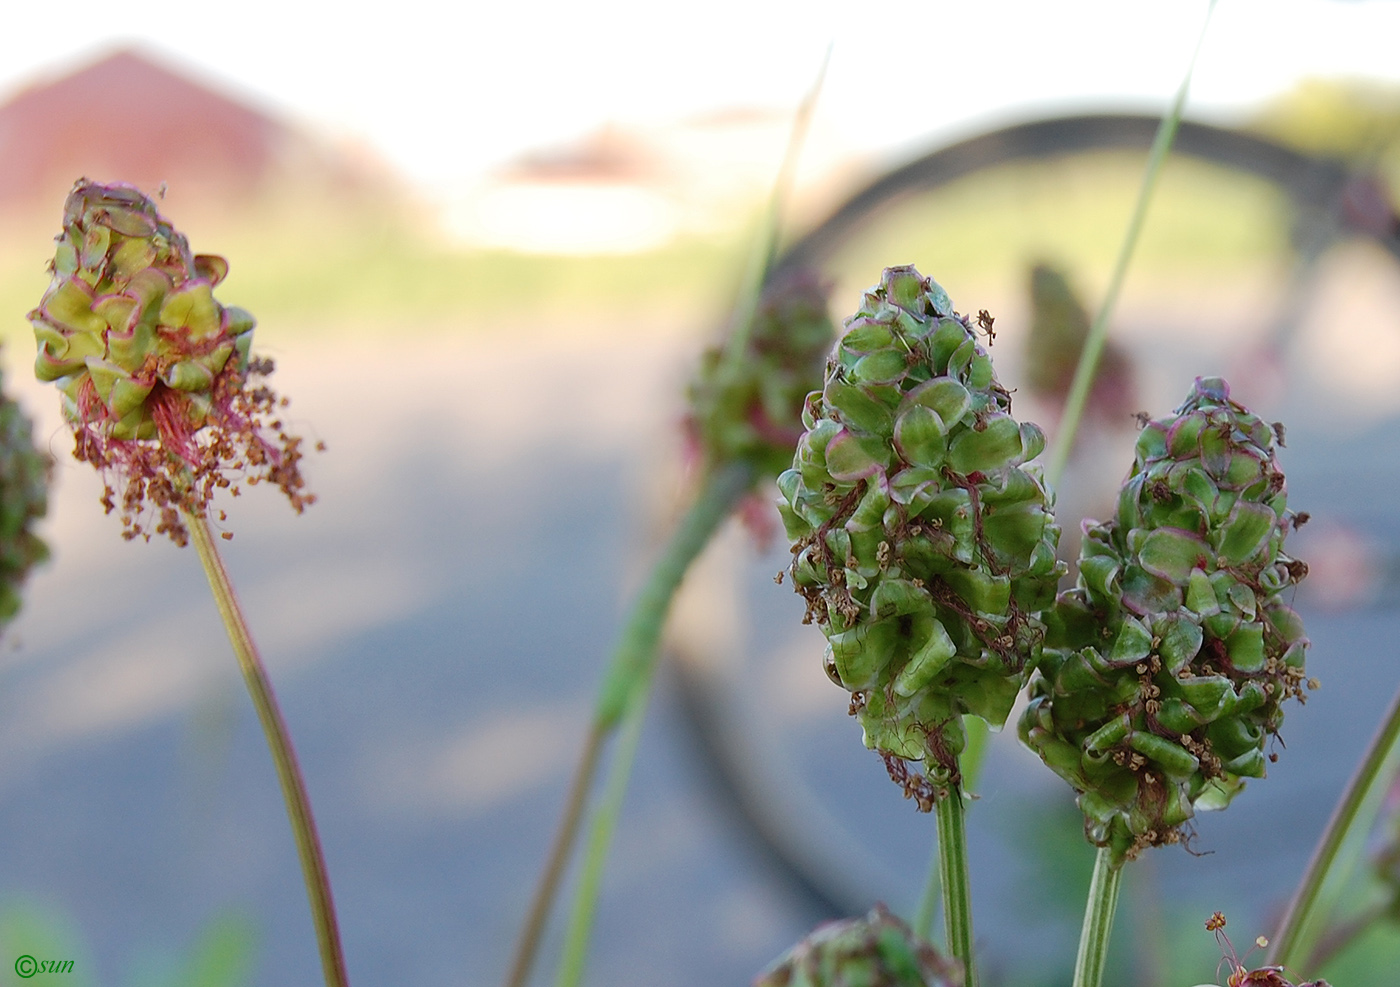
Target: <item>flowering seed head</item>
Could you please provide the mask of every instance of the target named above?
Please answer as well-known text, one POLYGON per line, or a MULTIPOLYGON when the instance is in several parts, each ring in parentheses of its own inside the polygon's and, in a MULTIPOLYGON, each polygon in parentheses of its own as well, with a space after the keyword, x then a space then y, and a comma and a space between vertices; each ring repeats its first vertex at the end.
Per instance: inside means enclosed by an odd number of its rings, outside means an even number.
POLYGON ((1062 567, 1054 555, 1059 533, 1038 467, 1029 464, 1043 448, 1044 437, 1038 427, 1011 418, 1009 394, 999 385, 971 322, 955 313, 944 290, 911 267, 895 267, 865 295, 828 364, 824 389, 807 397, 803 434, 791 467, 779 477, 780 511, 793 546, 792 581, 828 638, 833 676, 849 691, 868 746, 880 753, 896 782, 925 810, 957 780, 958 757, 965 745, 962 714, 973 713, 1000 728, 1038 653, 1044 630, 1034 614, 1051 603, 1062 567), (903 760, 924 761, 929 778, 906 771, 903 760))
POLYGON ((956 964, 942 957, 933 946, 916 936, 910 928, 881 905, 877 906, 864 918, 832 922, 820 926, 755 979, 752 987, 958 987, 961 981, 956 964))
POLYGON ((185 237, 160 215, 153 201, 134 187, 78 181, 68 198, 51 270, 53 279, 38 307, 28 314, 37 341, 36 376, 59 384, 65 415, 75 434, 75 458, 91 463, 109 481, 102 502, 109 512, 117 508, 115 481, 119 486, 125 538, 147 534, 148 513, 155 513, 154 531, 183 545, 188 537, 181 512, 203 517, 215 491, 239 481, 276 483, 298 512, 314 501, 300 476, 301 440, 286 433, 277 411, 286 404, 261 382, 272 370, 272 362, 250 356, 254 318, 244 310, 219 304, 212 292, 229 270, 222 257, 192 254, 185 237))
POLYGON ((836 334, 827 310, 828 288, 813 271, 796 270, 780 277, 767 287, 743 339, 744 352, 734 358, 721 347, 712 348, 703 355, 700 371, 689 389, 688 427, 701 449, 707 466, 745 459, 755 462, 764 478, 774 478, 790 464, 794 445, 802 433, 801 415, 804 397, 821 384, 822 369, 836 334))
POLYGON ((1196 808, 1223 808, 1243 787, 1245 778, 1265 776, 1265 744, 1279 732, 1285 699, 1305 700, 1307 640, 1299 617, 1285 602, 1285 593, 1306 574, 1306 566, 1282 551, 1291 522, 1284 477, 1275 459, 1275 430, 1229 397, 1228 385, 1218 378, 1203 378, 1173 416, 1146 424, 1137 443, 1135 464, 1122 489, 1115 517, 1101 525, 1086 521, 1077 587, 1060 595, 1048 617, 1046 646, 1020 725, 1021 738, 1078 792, 1090 841, 1128 859, 1147 846, 1177 842, 1196 808))

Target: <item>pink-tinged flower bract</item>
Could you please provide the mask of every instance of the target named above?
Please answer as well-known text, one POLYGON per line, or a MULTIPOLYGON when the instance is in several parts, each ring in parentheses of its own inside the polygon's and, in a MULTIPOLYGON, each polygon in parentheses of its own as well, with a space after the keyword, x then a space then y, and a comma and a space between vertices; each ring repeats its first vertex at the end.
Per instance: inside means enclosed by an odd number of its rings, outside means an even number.
POLYGON ((1285 535, 1303 519, 1287 509, 1286 482, 1274 452, 1278 430, 1232 399, 1224 380, 1200 377, 1175 415, 1147 424, 1138 439, 1135 464, 1122 488, 1115 516, 1105 523, 1086 522, 1077 587, 1060 594, 1047 616, 1047 641, 1020 725, 1020 738, 1077 791, 1089 841, 1129 860, 1145 847, 1177 842, 1196 809, 1223 808, 1244 787, 1244 779, 1265 776, 1267 741, 1281 729, 1285 699, 1305 699, 1307 640, 1300 617, 1287 603, 1307 567, 1284 552, 1285 535))
POLYGON ((117 481, 125 537, 145 536, 151 510, 156 516, 154 531, 184 545, 188 535, 181 513, 204 517, 215 490, 268 481, 280 487, 298 513, 313 501, 300 474, 301 440, 288 434, 276 412, 287 403, 259 381, 272 371, 272 362, 250 356, 254 318, 243 309, 222 305, 212 294, 229 270, 222 257, 192 254, 185 237, 160 215, 154 202, 134 187, 78 181, 68 198, 51 270, 53 279, 38 307, 28 314, 37 341, 36 376, 60 386, 65 416, 75 433, 75 457, 95 466, 109 482, 102 501, 109 512, 117 508, 117 481))

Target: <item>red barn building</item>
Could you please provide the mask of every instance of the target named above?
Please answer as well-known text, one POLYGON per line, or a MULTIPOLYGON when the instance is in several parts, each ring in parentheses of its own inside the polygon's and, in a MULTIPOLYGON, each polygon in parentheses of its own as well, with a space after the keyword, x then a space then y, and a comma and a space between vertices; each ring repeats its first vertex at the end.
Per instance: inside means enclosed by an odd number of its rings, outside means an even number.
POLYGON ((165 182, 172 200, 186 204, 198 199, 240 206, 285 177, 350 190, 364 184, 365 174, 342 156, 328 150, 270 116, 132 50, 119 50, 66 76, 26 88, 0 107, 0 208, 11 213, 39 206, 52 212, 78 177, 132 183, 152 193, 165 182))

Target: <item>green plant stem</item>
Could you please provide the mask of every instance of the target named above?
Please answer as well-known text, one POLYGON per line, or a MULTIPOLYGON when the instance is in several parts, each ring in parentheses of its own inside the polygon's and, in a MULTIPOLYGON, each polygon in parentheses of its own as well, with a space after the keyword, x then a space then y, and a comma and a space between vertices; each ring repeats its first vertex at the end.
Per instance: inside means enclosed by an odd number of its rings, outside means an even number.
POLYGON ((608 730, 615 728, 628 710, 635 684, 648 674, 656 660, 658 644, 672 599, 690 565, 705 547, 714 532, 756 480, 756 470, 752 463, 741 461, 717 468, 711 473, 638 594, 611 660, 599 697, 594 719, 597 725, 608 730))
POLYGON ((609 730, 622 721, 622 734, 614 751, 607 790, 592 820, 586 855, 569 922, 564 953, 557 981, 558 987, 571 987, 581 981, 603 868, 637 750, 657 660, 660 637, 670 605, 686 571, 739 500, 751 487, 757 475, 751 462, 735 462, 712 472, 643 586, 633 606, 612 661, 594 718, 598 729, 609 730))
MULTIPOLYGON (((959 759, 960 786, 963 790, 974 788, 989 743, 990 733, 987 723, 981 717, 965 714, 962 718, 966 735, 966 745, 959 759)), ((912 926, 915 933, 926 940, 931 938, 934 920, 940 898, 941 876, 940 837, 936 835, 934 848, 929 865, 926 880, 912 926)))
POLYGON ((1072 987, 1101 987, 1113 923, 1121 883, 1122 865, 1114 863, 1110 848, 1099 848, 1097 854, 1085 911, 1072 987))
POLYGON ((266 672, 206 519, 187 512, 182 515, 192 537, 257 713, 275 764, 299 855, 317 937, 327 987, 349 987, 327 868, 306 789, 291 739, 266 672))
POLYGON ((732 374, 736 362, 743 359, 748 350, 747 342, 764 288, 777 255, 783 217, 790 192, 795 181, 797 164, 824 81, 833 46, 828 46, 815 80, 797 110, 781 164, 746 269, 737 307, 732 320, 733 329, 721 355, 721 376, 732 374))
POLYGON ((610 842, 618 820, 639 745, 649 699, 652 665, 637 682, 622 726, 605 794, 593 817, 583 867, 570 916, 556 987, 576 987, 581 983, 586 962, 590 937, 610 842))
POLYGON ((953 784, 946 796, 935 800, 935 813, 937 822, 940 871, 947 949, 963 966, 963 987, 977 987, 977 975, 974 957, 970 890, 966 838, 964 824, 965 801, 959 784, 953 784))
MULTIPOLYGON (((541 941, 545 924, 576 841, 584 807, 595 776, 602 745, 628 712, 634 685, 644 680, 649 683, 659 638, 671 600, 685 571, 737 500, 753 485, 756 475, 752 464, 738 463, 715 471, 636 601, 605 676, 590 735, 574 775, 563 818, 515 952, 505 987, 524 987, 541 941)), ((743 358, 762 291, 775 258, 784 207, 795 176, 796 164, 824 79, 831 52, 829 47, 814 83, 799 108, 749 266, 733 322, 733 330, 720 359, 730 364, 743 358)), ((619 803, 625 793, 627 771, 617 769, 623 762, 624 740, 615 758, 614 777, 622 787, 616 797, 619 803)), ((582 921, 583 943, 575 946, 580 977, 590 919, 582 921)), ((599 867, 606 854, 607 834, 598 849, 599 867)), ((643 685, 642 709, 634 715, 642 718, 648 685, 643 685)))
MULTIPOLYGON (((515 950, 505 987, 524 987, 537 953, 547 918, 578 835, 583 806, 592 787, 602 746, 624 715, 631 687, 653 656, 671 597, 691 560, 698 554, 724 515, 719 516, 678 570, 662 572, 669 558, 661 559, 652 579, 635 604, 604 679, 590 735, 573 778, 565 812, 515 950)), ((794 179, 798 154, 804 141, 830 58, 829 47, 814 84, 798 109, 780 169, 749 264, 733 323, 733 330, 720 359, 730 364, 742 359, 762 291, 777 252, 778 237, 786 199, 794 179)), ((755 475, 751 466, 741 465, 728 468, 745 470, 747 478, 711 476, 713 483, 743 482, 743 486, 730 494, 729 507, 754 483, 755 475)), ((703 493, 696 506, 706 499, 703 493)))
POLYGON ((1385 788, 1395 773, 1400 750, 1400 692, 1396 693, 1383 720, 1334 810, 1270 947, 1268 957, 1269 963, 1291 968, 1305 961, 1321 932, 1332 895, 1325 892, 1334 888, 1341 876, 1336 866, 1344 846, 1365 834, 1373 823, 1385 788))
POLYGON ((1105 295, 1092 323, 1077 365, 1047 469, 1047 480, 1053 488, 1058 486, 1067 464, 1106 340, 1109 321, 1116 306, 1130 261, 1141 236, 1148 208, 1162 167, 1174 141, 1182 116, 1197 58, 1215 3, 1211 1, 1187 70, 1170 109, 1163 119, 1154 138, 1147 165, 1126 233, 1120 247, 1105 295))
POLYGON ((550 908, 555 898, 575 842, 599 759, 608 731, 600 724, 594 723, 590 729, 565 802, 565 810, 551 847, 544 871, 533 895, 526 921, 517 942, 506 981, 507 987, 524 987, 536 957, 550 908))
POLYGON ((1392 914, 1392 903, 1387 900, 1370 906, 1360 913, 1327 931, 1318 941, 1307 957, 1306 969, 1320 970, 1333 958, 1350 947, 1352 943, 1376 923, 1386 920, 1392 914))

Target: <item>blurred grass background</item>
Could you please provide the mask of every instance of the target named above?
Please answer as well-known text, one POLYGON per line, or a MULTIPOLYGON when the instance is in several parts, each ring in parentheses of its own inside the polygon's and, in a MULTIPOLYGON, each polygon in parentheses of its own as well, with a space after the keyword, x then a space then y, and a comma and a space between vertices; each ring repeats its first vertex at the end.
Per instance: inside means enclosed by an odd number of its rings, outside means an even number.
MULTIPOLYGON (((759 210, 746 225, 710 237, 686 236, 653 250, 633 254, 553 255, 453 247, 410 208, 344 208, 333 201, 283 200, 280 196, 245 215, 174 217, 198 252, 220 253, 232 262, 221 296, 254 312, 263 327, 302 332, 400 332, 408 325, 469 330, 495 324, 599 324, 722 318, 743 266, 759 210)), ((1106 281, 1116 244, 1141 178, 1141 156, 1106 152, 1048 164, 1003 166, 956 182, 937 193, 913 199, 880 219, 877 233, 847 246, 833 268, 840 298, 870 283, 884 265, 913 260, 947 285, 981 285, 1010 276, 1020 279, 1026 265, 1041 254, 1055 255, 1092 288, 1106 281)), ((1137 260, 1135 280, 1229 278, 1273 261, 1288 230, 1281 196, 1264 182, 1194 162, 1177 160, 1168 165, 1137 260)), ((54 231, 10 228, 0 244, 0 302, 7 333, 28 334, 22 315, 36 304, 49 280, 44 267, 62 203, 54 204, 54 231)))

